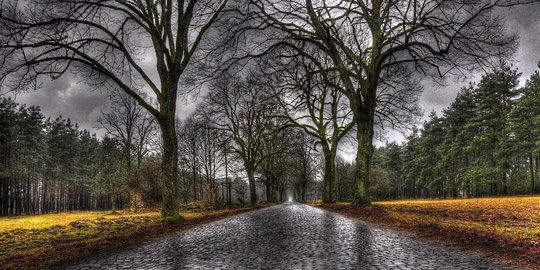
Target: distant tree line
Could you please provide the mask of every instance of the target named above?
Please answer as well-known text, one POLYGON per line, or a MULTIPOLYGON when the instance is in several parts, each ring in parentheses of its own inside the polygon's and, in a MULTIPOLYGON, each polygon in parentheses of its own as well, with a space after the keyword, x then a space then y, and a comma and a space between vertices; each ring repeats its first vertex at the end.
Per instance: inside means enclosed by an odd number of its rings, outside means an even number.
MULTIPOLYGON (((209 92, 192 114, 177 124, 178 144, 184 151, 179 152, 177 185, 179 190, 176 202, 203 201, 208 207, 218 208, 234 202, 283 201, 292 198, 299 201, 326 199, 330 201, 354 201, 356 165, 336 155, 338 142, 351 129, 350 118, 343 106, 347 105, 338 94, 318 84, 316 78, 301 79, 295 74, 278 81, 259 73, 261 68, 244 75, 227 75, 210 86, 209 92)), ((128 204, 132 211, 161 201, 163 186, 159 180, 163 147, 154 120, 130 96, 115 91, 111 96, 111 107, 98 121, 106 133, 103 138, 98 138, 62 117, 46 119, 38 107, 21 105, 8 98, 0 99, 0 148, 1 158, 0 207, 2 216, 80 210, 121 208, 128 204)), ((477 85, 471 84, 460 91, 455 101, 439 116, 432 112, 420 131, 414 127, 404 144, 390 143, 374 149, 369 191, 373 199, 470 197, 538 193, 540 145, 540 72, 535 72, 522 88, 518 87, 520 74, 510 66, 504 65, 483 76, 477 85)))
POLYGON ((320 171, 317 166, 321 161, 313 138, 289 123, 280 104, 280 93, 273 90, 275 83, 257 69, 246 75, 225 75, 210 86, 209 92, 193 113, 179 127, 179 145, 184 151, 179 154, 181 173, 180 193, 185 201, 191 200, 208 199, 218 204, 226 197, 223 190, 234 178, 244 182, 248 189, 244 191, 238 180, 232 187, 234 195, 230 200, 235 201, 249 200, 252 204, 262 200, 277 202, 286 200, 288 195, 299 201, 311 200, 321 198, 316 179, 320 171))
MULTIPOLYGON (((261 0, 187 0, 179 1, 61 0, 33 1, 31 5, 22 5, 16 0, 0 1, 0 90, 19 92, 37 89, 43 77, 56 79, 67 73, 74 74, 93 89, 118 89, 135 100, 155 120, 161 140, 159 181, 162 194, 162 217, 175 220, 180 218, 177 202, 180 191, 179 156, 188 150, 178 147, 177 100, 192 86, 220 80, 224 73, 244 75, 242 69, 252 68, 251 60, 269 56, 280 63, 279 80, 302 93, 289 97, 302 102, 293 106, 282 106, 281 102, 266 105, 292 111, 287 123, 309 132, 316 145, 324 148, 323 198, 327 203, 336 201, 335 160, 338 143, 349 128, 356 141, 356 149, 353 202, 360 206, 370 204, 370 183, 372 166, 374 129, 381 123, 393 126, 411 111, 419 74, 441 79, 452 73, 467 74, 491 66, 497 58, 509 59, 517 47, 517 36, 507 32, 502 18, 493 14, 493 10, 535 2, 531 0, 499 0, 345 1, 261 0), (331 112, 339 108, 345 109, 339 115, 331 112), (309 114, 298 112, 302 108, 307 108, 309 114), (345 101, 346 105, 339 105, 339 100, 345 101), (283 69, 291 72, 284 76, 283 69), (310 86, 316 86, 312 93, 310 86)), ((226 110, 212 116, 215 124, 225 121, 231 144, 231 150, 240 160, 248 179, 251 203, 257 203, 258 172, 271 157, 278 158, 283 151, 263 152, 261 136, 280 137, 279 118, 255 122, 259 115, 251 111, 243 111, 246 121, 242 123, 226 110), (253 123, 275 129, 270 132, 260 132, 253 123)), ((128 183, 136 183, 138 168, 124 159, 128 183)), ((242 78, 239 84, 235 80, 219 82, 214 88, 246 88, 242 78)), ((125 157, 127 139, 119 142, 125 157)), ((252 90, 260 88, 259 82, 253 79, 252 90)), ((137 186, 130 184, 130 193, 137 194, 137 186)), ((230 100, 217 99, 230 108, 230 100)), ((263 77, 267 74, 254 74, 263 77)))
MULTIPOLYGON (((518 88, 520 73, 504 63, 501 67, 485 74, 477 85, 471 84, 461 90, 453 103, 438 116, 433 111, 420 130, 414 129, 403 144, 389 143, 384 146, 376 148, 373 157, 370 193, 375 199, 474 197, 539 193, 540 189, 539 181, 540 153, 540 74, 537 70, 526 82, 524 87, 518 88)), ((350 192, 352 168, 350 164, 342 162, 337 165, 341 174, 338 178, 338 200, 349 200, 352 196, 350 192)))
MULTIPOLYGON (((37 106, 20 105, 10 98, 2 98, 0 104, 0 151, 1 155, 0 186, 2 216, 81 210, 110 209, 114 212, 129 205, 130 211, 136 212, 142 207, 158 204, 161 200, 163 187, 160 181, 160 166, 163 148, 154 119, 131 97, 121 92, 110 93, 111 107, 96 120, 104 134, 101 139, 61 116, 55 119, 45 117, 37 106)), ((263 200, 277 202, 292 198, 299 201, 320 199, 322 190, 318 178, 322 162, 318 146, 313 137, 288 122, 282 111, 277 93, 269 90, 273 82, 260 79, 250 79, 240 76, 232 76, 228 84, 215 84, 192 115, 177 124, 178 143, 185 151, 179 152, 179 159, 177 183, 179 190, 176 202, 202 201, 208 208, 219 208, 231 203, 263 200)))
MULTIPOLYGON (((119 148, 117 142, 109 138, 100 141, 86 130, 82 130, 68 119, 60 117, 53 119, 45 119, 39 107, 20 105, 8 98, 1 98, 0 103, 0 150, 1 155, 0 178, 0 207, 2 216, 67 211, 111 208, 111 193, 100 184, 114 169, 119 148)), ((115 203, 120 205, 126 201, 126 197, 121 197, 115 203)))

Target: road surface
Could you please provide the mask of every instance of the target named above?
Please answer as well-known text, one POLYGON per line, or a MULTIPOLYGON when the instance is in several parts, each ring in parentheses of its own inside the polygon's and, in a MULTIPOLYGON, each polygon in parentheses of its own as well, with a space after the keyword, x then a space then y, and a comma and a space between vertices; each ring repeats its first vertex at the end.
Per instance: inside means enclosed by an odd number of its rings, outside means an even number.
POLYGON ((502 262, 467 251, 458 250, 426 242, 388 230, 373 227, 362 222, 320 209, 297 203, 285 203, 280 205, 253 211, 200 226, 129 247, 57 267, 61 269, 245 269, 518 269, 502 262))

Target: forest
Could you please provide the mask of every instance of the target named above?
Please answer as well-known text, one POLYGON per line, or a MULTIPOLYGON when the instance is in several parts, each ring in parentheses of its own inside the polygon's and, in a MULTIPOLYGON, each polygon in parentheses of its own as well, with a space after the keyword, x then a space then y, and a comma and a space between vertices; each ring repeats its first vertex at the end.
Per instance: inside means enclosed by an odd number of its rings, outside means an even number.
MULTIPOLYGON (((0 204, 2 216, 24 215, 79 210, 129 209, 134 212, 140 208, 158 205, 162 196, 159 180, 161 142, 156 135, 157 129, 154 121, 127 95, 117 93, 111 96, 111 110, 104 112, 96 122, 106 134, 101 139, 61 116, 53 119, 42 114, 39 107, 20 104, 9 98, 2 98, 0 105, 1 134, 0 143, 2 158, 0 193, 2 198, 0 204)), ((239 133, 229 135, 215 123, 225 123, 226 119, 212 117, 219 122, 213 122, 203 116, 217 113, 223 108, 214 103, 216 111, 206 113, 202 110, 214 97, 209 97, 192 116, 179 123, 178 135, 181 147, 186 150, 179 154, 180 173, 177 181, 180 189, 178 201, 185 203, 202 200, 212 208, 220 208, 231 202, 244 203, 249 199, 248 183, 241 177, 243 158, 255 160, 251 177, 257 174, 258 196, 268 201, 286 201, 286 188, 292 188, 299 200, 320 198, 316 181, 316 165, 318 156, 313 146, 314 141, 299 130, 290 128, 270 135, 267 129, 277 119, 261 115, 253 109, 258 105, 267 106, 267 100, 255 99, 257 93, 252 93, 253 99, 237 105, 243 114, 251 110, 252 116, 265 123, 243 122, 234 125, 245 125, 246 130, 258 127, 257 136, 244 137, 239 133), (232 143, 231 135, 238 140, 246 140, 247 145, 232 143), (272 155, 269 159, 262 161, 263 155, 272 155)), ((225 93, 216 91, 216 96, 225 93)))
POLYGON ((256 269, 263 268, 290 269, 540 269, 540 38, 540 0, 42 0, 36 1, 0 0, 0 269, 56 268, 61 269, 256 269))
POLYGON ((102 132, 96 137, 65 118, 41 114, 39 108, 22 104, 9 99, 2 99, 1 170, 2 216, 82 209, 103 209, 161 207, 163 219, 180 220, 179 203, 201 201, 212 209, 235 203, 256 205, 259 201, 308 200, 320 199, 325 203, 348 201, 359 207, 371 205, 372 200, 427 197, 432 198, 489 196, 536 193, 538 162, 538 72, 520 88, 519 73, 511 64, 519 47, 519 34, 509 30, 500 11, 534 4, 535 0, 458 1, 375 1, 333 4, 326 1, 223 0, 219 1, 41 1, 33 5, 21 5, 15 0, 0 1, 0 89, 11 96, 36 90, 49 80, 76 80, 84 91, 98 91, 108 97, 110 106, 96 122, 102 132), (423 115, 419 100, 428 80, 439 86, 454 80, 467 80, 484 75, 481 81, 462 90, 453 104, 439 115, 433 112, 422 126, 423 115), (398 130, 407 135, 406 141, 375 148, 375 140, 385 141, 384 130, 398 130), (181 104, 197 105, 193 112, 185 113, 181 104), (344 148, 355 157, 342 158, 344 148))
POLYGON ((55 119, 47 118, 42 114, 39 107, 20 105, 9 98, 1 98, 0 105, 1 136, 0 143, 2 158, 2 164, 0 190, 2 197, 0 201, 1 216, 14 215, 97 209, 111 209, 121 206, 127 199, 126 194, 119 192, 111 192, 113 183, 123 173, 120 164, 123 159, 121 149, 118 141, 107 136, 100 139, 86 130, 81 130, 78 125, 60 116, 55 119))
MULTIPOLYGON (((439 117, 434 111, 421 126, 412 125, 405 142, 392 142, 376 148, 373 157, 370 193, 375 200, 411 198, 447 198, 534 194, 538 192, 540 138, 540 72, 536 72, 519 88, 519 71, 505 64, 483 76, 479 83, 462 88, 455 100, 439 117)), ((132 208, 159 203, 161 195, 159 187, 159 164, 161 144, 154 121, 129 96, 118 93, 112 96, 111 109, 96 120, 106 134, 102 139, 61 116, 53 119, 42 114, 39 107, 21 105, 8 98, 1 99, 0 110, 2 124, 0 146, 2 151, 1 214, 5 216, 78 210, 132 208)), ((291 197, 301 201, 322 199, 323 187, 322 177, 327 174, 324 154, 330 149, 326 141, 305 122, 301 123, 292 116, 294 110, 283 103, 288 91, 273 92, 268 88, 274 82, 229 78, 229 82, 216 84, 191 116, 179 122, 178 134, 180 147, 185 150, 179 153, 179 202, 205 200, 215 208, 233 202, 245 202, 252 191, 262 200, 283 201, 291 197), (286 196, 289 188, 293 195, 286 196)), ((352 201, 355 165, 334 152, 337 201, 352 201)), ((328 112, 345 122, 349 119, 346 114, 329 106, 328 112)), ((327 105, 312 103, 313 108, 323 112, 327 105)), ((296 112, 305 113, 299 105, 296 112)), ((321 121, 331 119, 321 115, 321 121)), ((342 135, 347 136, 348 129, 342 135)))
MULTIPOLYGON (((371 193, 376 199, 425 198, 449 198, 536 194, 540 191, 539 177, 540 155, 540 73, 536 70, 521 87, 519 82, 520 74, 518 70, 506 64, 483 75, 479 82, 462 88, 452 104, 438 116, 435 112, 431 112, 428 119, 419 127, 413 126, 412 130, 403 143, 392 142, 375 149, 372 166, 373 170, 371 193)), ((353 166, 343 161, 337 164, 338 170, 342 172, 338 178, 338 200, 347 200, 352 196, 349 190, 353 166)))

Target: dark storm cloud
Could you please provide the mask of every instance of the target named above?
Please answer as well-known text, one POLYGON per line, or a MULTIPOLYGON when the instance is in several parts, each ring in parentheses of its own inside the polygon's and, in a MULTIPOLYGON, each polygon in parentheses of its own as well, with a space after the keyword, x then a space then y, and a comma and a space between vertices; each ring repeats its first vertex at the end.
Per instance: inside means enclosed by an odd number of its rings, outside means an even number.
MULTIPOLYGON (((82 129, 86 129, 100 136, 106 135, 104 130, 99 128, 97 121, 101 116, 102 112, 107 112, 110 106, 109 97, 109 93, 107 90, 101 91, 90 91, 88 86, 76 79, 70 74, 66 74, 57 80, 43 80, 39 89, 35 91, 21 93, 15 96, 17 102, 21 104, 40 106, 44 116, 54 118, 61 116, 64 118, 70 118, 73 123, 77 123, 82 129)), ((196 106, 196 96, 191 95, 180 98, 177 103, 177 116, 182 119, 193 112, 196 106)), ((149 69, 155 65, 153 63, 144 65, 149 69)), ((149 72, 151 76, 157 79, 157 74, 149 72)), ((7 96, 13 96, 12 94, 7 96)))
POLYGON ((538 63, 540 60, 540 3, 538 3, 533 5, 517 7, 512 9, 507 9, 500 13, 507 18, 507 24, 509 29, 520 32, 520 46, 517 57, 518 63, 516 64, 523 73, 522 81, 523 81, 529 77, 538 67, 538 63))
MULTIPOLYGON (((517 32, 519 35, 519 47, 516 53, 515 60, 512 64, 520 70, 523 74, 520 79, 522 85, 538 67, 540 60, 540 3, 509 8, 497 10, 497 14, 504 17, 509 32, 517 32)), ((468 85, 470 81, 476 82, 481 78, 481 74, 476 74, 464 81, 459 81, 448 79, 445 86, 436 85, 428 79, 423 82, 424 90, 420 99, 420 106, 424 112, 424 119, 426 119, 431 111, 435 111, 440 116, 443 109, 447 108, 455 98, 461 88, 468 85)), ((376 146, 383 144, 387 141, 396 141, 400 142, 404 140, 403 135, 396 131, 386 129, 387 134, 382 141, 375 141, 376 146)))
MULTIPOLYGON (((56 117, 60 115, 71 119, 82 127, 101 134, 96 128, 96 121, 100 115, 100 111, 108 109, 107 93, 93 92, 88 91, 85 85, 76 81, 69 73, 56 81, 44 81, 41 89, 22 94, 17 97, 17 102, 40 106, 45 116, 56 117)), ((508 30, 520 32, 520 47, 517 53, 514 65, 519 68, 523 75, 521 79, 523 83, 537 67, 537 64, 540 60, 540 13, 540 3, 531 5, 498 10, 498 13, 506 18, 508 30)), ((460 88, 468 82, 457 82, 449 80, 445 87, 435 86, 430 82, 424 82, 424 91, 420 100, 420 104, 426 116, 433 110, 439 113, 453 101, 460 88)), ((185 99, 180 99, 178 103, 178 117, 183 118, 193 111, 196 105, 192 96, 185 99)), ((153 78, 157 78, 153 60, 151 56, 143 65, 153 78)), ((386 129, 388 133, 387 138, 390 142, 394 140, 402 141, 403 137, 399 133, 386 129)))
MULTIPOLYGON (((536 70, 540 59, 540 3, 509 8, 497 10, 497 14, 504 17, 509 32, 517 32, 520 37, 519 41, 520 45, 516 54, 515 60, 512 64, 520 70, 523 74, 521 78, 521 85, 536 70)), ((442 87, 434 84, 428 81, 424 81, 424 91, 420 100, 420 105, 425 113, 425 118, 432 111, 441 112, 444 108, 448 107, 455 98, 462 87, 468 85, 469 81, 478 81, 482 74, 477 74, 465 81, 456 81, 448 80, 446 85, 442 87)))
POLYGON ((101 110, 107 110, 108 106, 108 101, 106 93, 95 91, 89 91, 87 86, 74 80, 71 76, 66 75, 56 80, 50 81, 43 81, 40 89, 21 94, 16 97, 17 102, 23 104, 40 106, 45 117, 55 118, 61 115, 64 118, 70 118, 74 123, 78 123, 80 127, 89 130, 93 133, 101 134, 97 127, 96 121, 100 115, 101 110))

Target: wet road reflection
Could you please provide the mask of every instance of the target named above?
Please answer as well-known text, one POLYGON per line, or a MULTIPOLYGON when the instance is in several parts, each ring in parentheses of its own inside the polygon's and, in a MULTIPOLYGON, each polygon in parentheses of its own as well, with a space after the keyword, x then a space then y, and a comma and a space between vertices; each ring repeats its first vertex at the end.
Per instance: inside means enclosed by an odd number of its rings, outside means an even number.
POLYGON ((139 245, 116 251, 112 253, 61 266, 68 269, 489 269, 516 269, 503 263, 468 252, 451 249, 421 241, 386 230, 371 227, 360 222, 329 212, 301 204, 293 203, 285 203, 280 205, 243 214, 150 241, 139 245))

